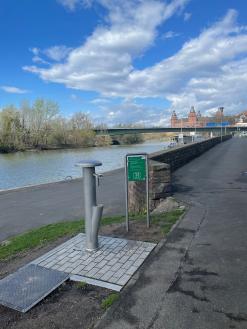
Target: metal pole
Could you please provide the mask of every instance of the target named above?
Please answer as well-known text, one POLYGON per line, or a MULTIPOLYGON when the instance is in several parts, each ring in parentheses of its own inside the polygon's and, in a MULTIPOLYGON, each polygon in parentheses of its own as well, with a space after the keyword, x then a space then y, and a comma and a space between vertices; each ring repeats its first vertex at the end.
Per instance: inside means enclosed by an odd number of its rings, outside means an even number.
POLYGON ((149 201, 149 164, 148 155, 146 155, 146 197, 147 201, 146 199, 147 205, 147 228, 151 227, 150 226, 150 218, 149 201))
POLYGON ((223 130, 223 113, 224 107, 220 107, 219 109, 221 113, 221 143, 222 141, 222 137, 223 133, 222 128, 223 130))
POLYGON ((129 206, 128 197, 128 168, 127 170, 128 162, 128 155, 126 155, 125 158, 125 183, 126 199, 125 197, 126 201, 126 230, 128 233, 129 229, 129 214, 128 210, 129 206))
POLYGON ((93 160, 86 161, 81 161, 75 165, 82 168, 83 174, 83 186, 84 204, 85 226, 85 234, 86 238, 85 249, 90 252, 98 249, 98 232, 103 210, 103 205, 97 205, 96 198, 96 179, 98 180, 101 175, 95 174, 95 166, 101 166, 102 164, 101 162, 93 160))
POLYGON ((84 198, 85 220, 86 245, 87 249, 95 249, 95 246, 92 246, 91 236, 92 228, 92 215, 93 207, 96 206, 96 187, 94 173, 95 175, 95 167, 90 167, 92 168, 83 168, 83 180, 84 198))
POLYGON ((223 135, 222 130, 222 114, 221 117, 221 143, 222 141, 222 133, 223 135))

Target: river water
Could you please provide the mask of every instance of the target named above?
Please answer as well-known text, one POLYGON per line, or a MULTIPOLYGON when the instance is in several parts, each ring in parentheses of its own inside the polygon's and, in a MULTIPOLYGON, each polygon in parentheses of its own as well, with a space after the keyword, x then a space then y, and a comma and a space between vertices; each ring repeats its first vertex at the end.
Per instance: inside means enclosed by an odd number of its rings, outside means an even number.
POLYGON ((104 172, 119 168, 124 166, 124 158, 127 153, 144 152, 151 153, 165 148, 168 143, 161 141, 149 141, 142 144, 138 144, 125 146, 118 146, 96 147, 80 149, 59 150, 35 152, 20 152, 12 154, 0 154, 0 190, 10 189, 20 187, 64 180, 66 177, 70 176, 73 178, 81 177, 81 169, 75 166, 76 162, 83 160, 93 159, 101 161, 103 165, 97 168, 97 172, 104 172))

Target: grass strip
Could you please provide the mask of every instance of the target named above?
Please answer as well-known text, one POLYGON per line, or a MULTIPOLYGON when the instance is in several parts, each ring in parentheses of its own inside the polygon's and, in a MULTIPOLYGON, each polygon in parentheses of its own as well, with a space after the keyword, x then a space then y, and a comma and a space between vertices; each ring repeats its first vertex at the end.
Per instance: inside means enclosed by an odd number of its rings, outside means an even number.
MULTIPOLYGON (((0 260, 4 260, 9 258, 21 252, 33 249, 36 247, 41 247, 62 237, 67 236, 72 236, 85 230, 85 225, 84 220, 79 220, 75 221, 66 221, 48 225, 35 229, 26 232, 26 233, 15 236, 4 242, 0 245, 0 260)), ((101 224, 102 225, 106 225, 123 222, 125 216, 113 216, 115 217, 103 218, 101 224)))
MULTIPOLYGON (((37 247, 41 247, 62 237, 67 236, 72 236, 80 232, 84 232, 85 226, 84 220, 79 220, 75 221, 68 221, 51 224, 35 229, 29 231, 23 234, 13 237, 8 240, 3 242, 0 246, 0 261, 5 260, 21 252, 24 252, 33 249, 37 247)), ((153 215, 151 219, 151 223, 159 225, 161 229, 164 234, 168 233, 173 225, 180 217, 185 210, 178 209, 167 213, 162 213, 157 215, 153 215)), ((116 216, 112 217, 106 217, 101 220, 101 225, 107 225, 124 222, 125 218, 124 216, 116 216)), ((145 215, 136 215, 131 217, 132 220, 140 220, 144 219, 145 215)))
POLYGON ((42 246, 59 238, 68 235, 73 235, 80 231, 84 230, 84 221, 80 220, 81 221, 62 222, 51 224, 35 229, 28 231, 25 233, 11 238, 0 245, 0 260, 6 259, 20 252, 23 252, 34 248, 40 246, 42 246))
POLYGON ((170 231, 172 227, 178 220, 183 214, 185 211, 185 209, 175 209, 175 210, 157 215, 152 216, 152 218, 151 222, 154 224, 159 225, 163 234, 166 235, 170 231))
POLYGON ((101 303, 101 308, 105 310, 107 309, 115 302, 119 299, 119 293, 111 293, 109 296, 104 299, 101 303))

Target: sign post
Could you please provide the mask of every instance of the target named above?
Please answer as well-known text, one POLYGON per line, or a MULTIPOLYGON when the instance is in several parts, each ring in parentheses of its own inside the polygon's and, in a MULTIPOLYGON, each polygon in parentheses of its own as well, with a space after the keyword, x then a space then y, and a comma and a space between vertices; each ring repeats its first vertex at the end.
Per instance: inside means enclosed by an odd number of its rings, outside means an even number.
POLYGON ((130 153, 132 154, 127 154, 125 158, 125 172, 126 194, 126 227, 127 233, 129 230, 129 214, 128 207, 129 209, 128 194, 128 182, 133 181, 139 182, 144 181, 146 181, 146 197, 147 219, 147 226, 149 229, 150 225, 149 202, 149 178, 148 161, 148 157, 147 153, 142 153, 134 154, 130 153))

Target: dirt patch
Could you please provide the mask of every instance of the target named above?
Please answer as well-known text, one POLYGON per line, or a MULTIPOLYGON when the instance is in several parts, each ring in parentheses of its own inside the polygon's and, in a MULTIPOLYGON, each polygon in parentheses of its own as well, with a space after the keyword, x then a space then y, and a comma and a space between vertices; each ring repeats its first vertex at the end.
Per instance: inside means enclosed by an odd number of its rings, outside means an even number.
POLYGON ((105 226, 103 226, 100 230, 100 234, 103 235, 121 238, 124 238, 132 240, 139 240, 149 242, 159 242, 164 236, 164 234, 162 233, 159 225, 152 224, 148 230, 147 225, 145 219, 144 221, 130 221, 129 230, 129 232, 126 232, 126 230, 125 223, 121 224, 113 224, 105 226))
MULTIPOLYGON (((68 281, 51 294, 27 313, 23 314, 0 305, 0 309, 1 329, 54 329, 81 329, 92 328, 94 324, 104 312, 101 306, 102 300, 106 298, 112 291, 98 287, 87 285, 82 288, 75 283, 68 281)), ((100 231, 101 235, 153 242, 157 242, 164 237, 159 225, 153 224, 150 229, 147 229, 145 221, 130 221, 130 232, 126 232, 124 224, 113 224, 102 227, 100 231)), ((29 252, 16 256, 8 261, 0 262, 0 278, 4 277, 36 258, 72 237, 68 236, 44 247, 35 249, 29 252)))
POLYGON ((35 307, 25 314, 0 306, 1 328, 16 329, 51 329, 72 328, 76 329, 89 328, 95 321, 103 312, 101 305, 102 300, 109 294, 108 290, 92 286, 88 286, 84 289, 78 288, 77 284, 69 281, 64 284, 35 307))

